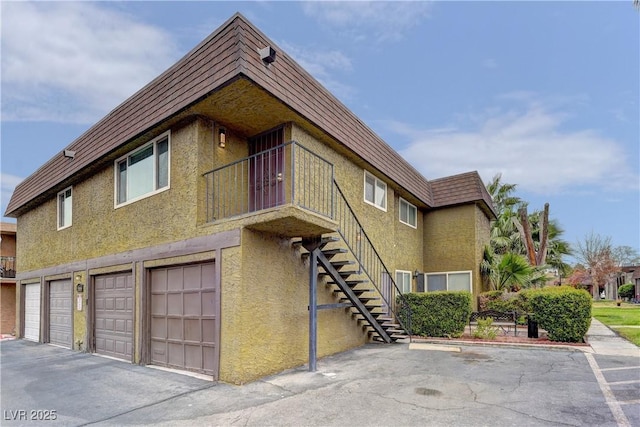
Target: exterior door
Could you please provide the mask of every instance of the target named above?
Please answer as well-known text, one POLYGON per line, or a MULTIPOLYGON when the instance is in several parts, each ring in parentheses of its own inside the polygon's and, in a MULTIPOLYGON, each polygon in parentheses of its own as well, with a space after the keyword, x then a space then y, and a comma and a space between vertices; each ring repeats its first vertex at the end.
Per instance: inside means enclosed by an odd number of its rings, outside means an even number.
POLYGON ((40 338, 40 308, 41 286, 39 282, 35 284, 30 284, 24 285, 24 325, 24 338, 31 341, 39 342, 40 338))
POLYGON ((96 276, 94 280, 94 340, 96 353, 131 361, 133 357, 134 292, 134 281, 131 272, 96 276))
POLYGON ((150 317, 150 362, 153 364, 212 375, 216 380, 218 376, 219 356, 219 321, 220 305, 219 284, 215 284, 215 262, 156 269, 150 271, 151 312, 150 317))
POLYGON ((285 175, 284 129, 280 128, 274 131, 252 138, 250 142, 250 153, 251 157, 249 161, 249 211, 256 211, 282 205, 285 199, 285 175))
POLYGON ((69 348, 72 347, 73 334, 72 323, 72 315, 73 311, 72 302, 72 283, 70 279, 63 280, 51 281, 49 284, 49 343, 69 348))

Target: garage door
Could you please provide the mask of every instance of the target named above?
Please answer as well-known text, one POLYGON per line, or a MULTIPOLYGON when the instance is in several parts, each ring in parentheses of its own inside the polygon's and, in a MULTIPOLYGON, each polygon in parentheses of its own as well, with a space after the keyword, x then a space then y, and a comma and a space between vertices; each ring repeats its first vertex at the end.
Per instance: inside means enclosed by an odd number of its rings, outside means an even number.
POLYGON ((220 306, 219 287, 214 285, 215 263, 193 265, 151 270, 151 335, 150 339, 151 363, 164 366, 208 374, 217 379, 218 371, 218 348, 219 336, 218 327, 220 306))
POLYGON ((133 276, 129 273, 98 276, 94 280, 95 312, 94 332, 95 342, 95 353, 127 360, 132 360, 133 352, 133 324, 134 302, 134 285, 133 276))
POLYGON ((24 290, 25 294, 24 299, 25 303, 24 312, 24 338, 29 340, 38 342, 40 338, 40 283, 28 284, 24 286, 24 290))
POLYGON ((71 348, 73 335, 72 330, 72 284, 71 280, 60 280, 56 281, 51 281, 49 285, 49 343, 65 347, 71 348))

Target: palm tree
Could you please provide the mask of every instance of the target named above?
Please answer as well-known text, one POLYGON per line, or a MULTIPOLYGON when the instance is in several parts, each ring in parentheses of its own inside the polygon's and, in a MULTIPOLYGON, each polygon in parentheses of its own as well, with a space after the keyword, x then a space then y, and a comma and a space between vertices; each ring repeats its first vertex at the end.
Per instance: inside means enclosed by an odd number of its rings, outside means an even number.
MULTIPOLYGON (((491 224, 490 244, 485 247, 483 260, 481 266, 481 272, 492 289, 500 290, 509 288, 516 289, 533 286, 541 286, 545 284, 546 278, 543 272, 543 266, 538 267, 530 265, 526 257, 527 250, 517 226, 519 209, 526 206, 526 202, 513 194, 518 186, 501 182, 501 175, 497 173, 487 185, 488 192, 492 196, 497 217, 491 224), (529 269, 523 268, 522 261, 528 265, 529 269)), ((560 238, 564 231, 555 220, 550 220, 548 225, 546 265, 558 269, 560 274, 565 274, 570 270, 570 266, 562 261, 562 257, 571 253, 569 244, 560 238)), ((538 250, 540 245, 541 212, 533 212, 528 218, 535 249, 538 250)))

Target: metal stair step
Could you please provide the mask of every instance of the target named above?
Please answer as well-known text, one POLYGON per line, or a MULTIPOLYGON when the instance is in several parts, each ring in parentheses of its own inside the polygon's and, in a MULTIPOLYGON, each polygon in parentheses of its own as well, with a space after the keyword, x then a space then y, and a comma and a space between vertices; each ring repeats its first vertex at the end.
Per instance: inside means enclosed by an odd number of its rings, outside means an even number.
POLYGON ((332 249, 322 250, 321 252, 329 259, 334 256, 338 254, 344 254, 348 252, 346 249, 339 248, 336 248, 332 249))
MULTIPOLYGON (((353 275, 357 275, 361 273, 358 271, 339 271, 340 275, 344 278, 353 275)), ((324 272, 319 272, 319 275, 322 276, 329 276, 329 273, 322 271, 324 272)))
MULTIPOLYGON (((345 283, 351 288, 352 288, 360 284, 368 283, 368 279, 356 279, 352 280, 345 280, 345 283)), ((327 281, 326 283, 330 285, 338 285, 338 283, 334 281, 327 281)))
POLYGON ((340 269, 348 265, 352 265, 356 264, 355 261, 343 260, 339 261, 331 261, 330 263, 336 270, 340 271, 340 269))

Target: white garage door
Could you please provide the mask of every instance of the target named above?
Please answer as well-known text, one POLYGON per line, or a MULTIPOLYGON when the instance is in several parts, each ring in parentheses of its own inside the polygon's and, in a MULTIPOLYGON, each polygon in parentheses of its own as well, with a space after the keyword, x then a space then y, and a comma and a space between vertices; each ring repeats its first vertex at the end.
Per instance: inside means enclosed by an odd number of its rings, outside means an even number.
POLYGON ((72 346, 72 284, 71 280, 59 280, 50 282, 50 286, 49 290, 50 294, 49 325, 49 343, 69 348, 72 346))
POLYGON ((29 340, 38 342, 40 338, 40 283, 28 284, 24 286, 25 297, 24 317, 25 321, 24 328, 24 338, 29 340))

